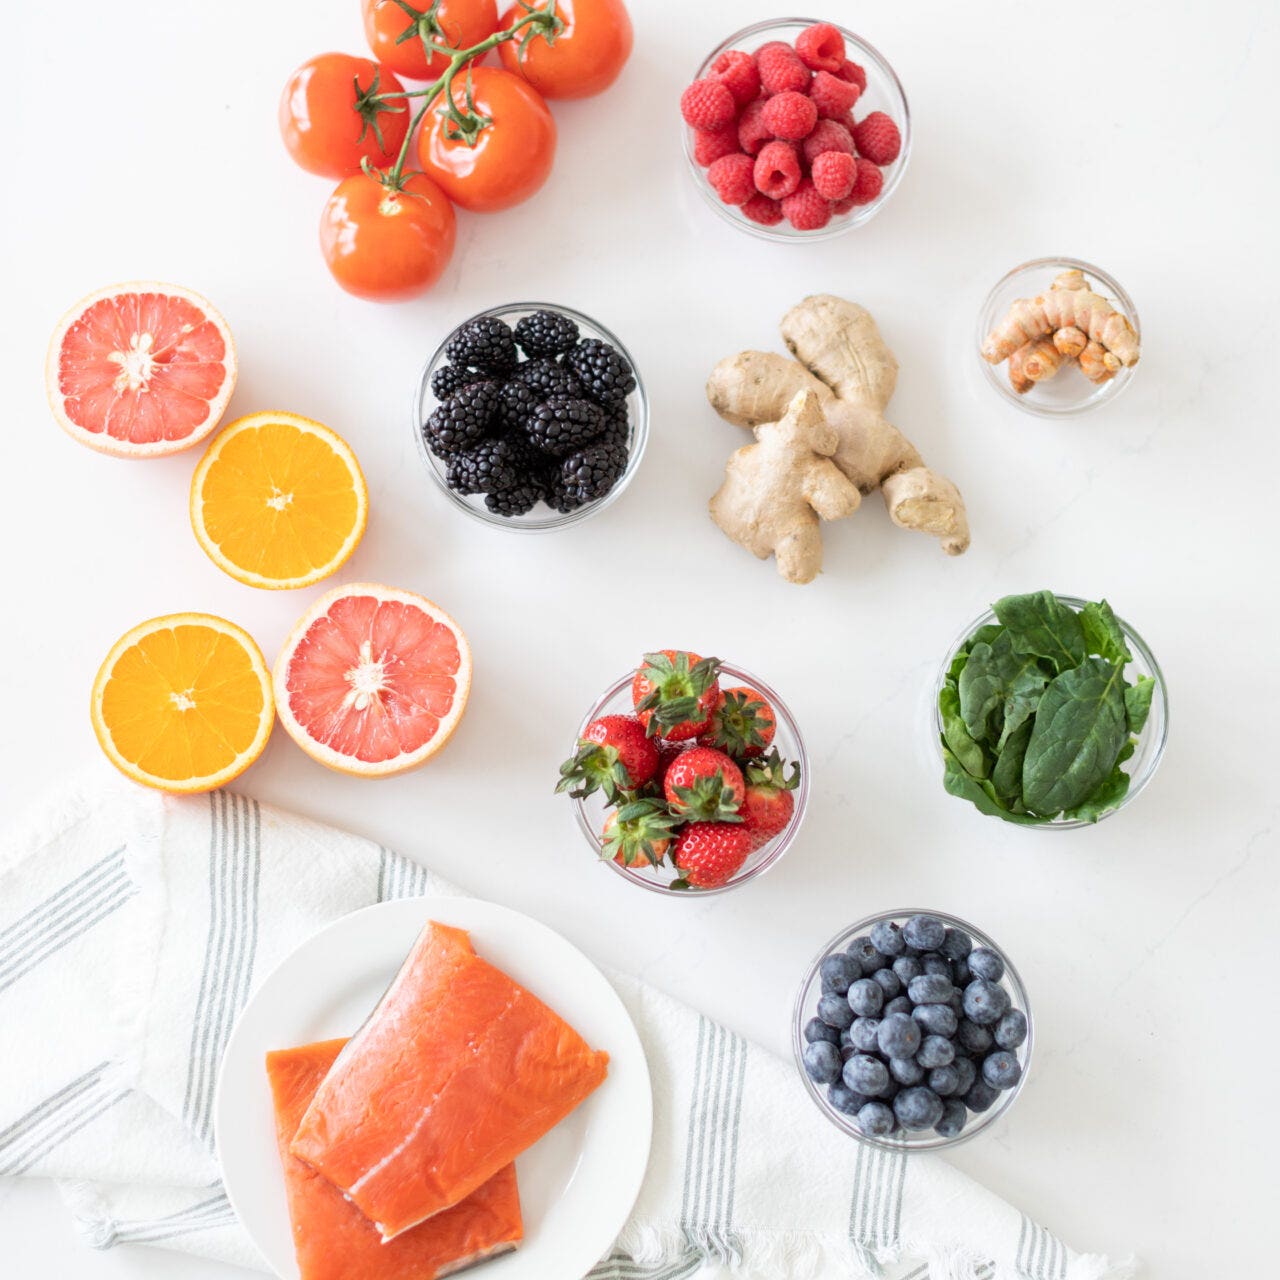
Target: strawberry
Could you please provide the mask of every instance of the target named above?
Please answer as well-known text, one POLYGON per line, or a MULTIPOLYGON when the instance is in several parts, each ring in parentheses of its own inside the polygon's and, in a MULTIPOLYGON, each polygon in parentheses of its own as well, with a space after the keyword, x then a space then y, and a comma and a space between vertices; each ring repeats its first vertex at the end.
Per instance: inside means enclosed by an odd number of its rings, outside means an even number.
POLYGON ((682 753, 691 748, 693 744, 689 742, 669 742, 659 738, 656 742, 658 753, 658 765, 651 781, 653 789, 659 794, 664 793, 667 774, 674 762, 682 753))
POLYGON ((751 836, 741 825, 721 822, 694 822, 684 827, 676 839, 671 856, 682 877, 672 883, 672 888, 714 888, 725 884, 738 872, 751 852, 751 836))
POLYGON ((575 798, 583 798, 600 789, 609 803, 616 803, 623 793, 640 788, 653 777, 658 767, 658 750, 639 718, 621 715, 607 715, 590 722, 582 732, 576 753, 561 765, 557 793, 567 791, 575 798))
POLYGON ((772 744, 776 729, 776 716, 770 703, 758 691, 746 686, 736 686, 724 690, 721 704, 711 718, 710 724, 699 740, 702 744, 716 748, 735 758, 759 756, 772 744))
POLYGON ((793 791, 799 783, 799 765, 791 764, 790 771, 775 749, 768 756, 749 762, 746 767, 746 789, 740 812, 743 827, 749 834, 752 849, 761 847, 781 832, 790 821, 794 810, 793 791))
POLYGON ((737 811, 741 804, 745 788, 742 772, 732 759, 720 751, 704 746, 695 746, 681 753, 668 768, 664 783, 664 792, 673 812, 685 820, 702 821, 736 821, 737 811))
POLYGON ((718 684, 719 660, 684 651, 663 650, 646 654, 634 677, 632 687, 633 703, 650 736, 661 736, 673 741, 695 738, 706 729, 708 720, 719 704, 720 692, 718 684))
POLYGON ((643 799, 627 803, 611 813, 604 824, 602 854, 622 866, 644 868, 662 863, 672 841, 673 829, 677 821, 660 800, 643 799))

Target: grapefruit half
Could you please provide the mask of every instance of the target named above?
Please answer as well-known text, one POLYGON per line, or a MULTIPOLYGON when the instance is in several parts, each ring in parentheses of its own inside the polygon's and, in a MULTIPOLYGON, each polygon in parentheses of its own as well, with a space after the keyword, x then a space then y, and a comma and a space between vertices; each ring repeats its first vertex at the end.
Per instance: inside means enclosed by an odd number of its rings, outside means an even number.
POLYGON ((434 603, 417 594, 380 585, 359 583, 340 586, 323 595, 296 625, 277 660, 273 674, 277 713, 286 731, 311 757, 334 770, 369 777, 399 773, 422 765, 444 746, 462 717, 469 694, 472 670, 470 648, 459 625, 434 603))
POLYGON ((46 389, 54 418, 77 441, 99 451, 121 457, 144 458, 171 454, 195 445, 216 427, 234 390, 237 368, 234 344, 226 322, 208 300, 185 288, 149 282, 136 282, 106 287, 82 299, 61 319, 51 339, 46 364, 46 389))

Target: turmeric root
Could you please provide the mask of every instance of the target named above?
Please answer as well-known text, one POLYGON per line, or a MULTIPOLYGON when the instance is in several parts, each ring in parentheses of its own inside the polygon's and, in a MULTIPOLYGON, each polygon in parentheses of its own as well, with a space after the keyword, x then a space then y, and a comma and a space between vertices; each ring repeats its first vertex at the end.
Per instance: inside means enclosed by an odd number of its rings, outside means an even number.
MULTIPOLYGON (((810 582, 821 566, 821 540, 815 513, 825 519, 839 518, 856 511, 861 496, 880 488, 893 523, 938 537, 946 554, 961 554, 970 544, 964 503, 953 483, 926 467, 917 451, 883 415, 896 385, 898 366, 869 313, 859 305, 828 295, 817 295, 791 309, 781 323, 782 337, 795 358, 748 350, 717 364, 706 386, 710 405, 728 422, 754 430, 761 444, 738 451, 728 462, 725 484, 711 502, 712 519, 731 537, 763 559, 775 550, 780 572, 791 581, 810 582), (779 467, 776 430, 803 403, 806 417, 816 413, 827 431, 808 434, 812 451, 830 458, 820 490, 825 499, 837 499, 832 470, 857 494, 859 501, 838 500, 807 502, 808 519, 801 513, 802 534, 796 528, 794 466, 786 466, 787 479, 772 483, 770 467, 779 467), (785 552, 777 549, 777 529, 764 516, 779 499, 778 488, 785 490, 789 538, 785 552), (754 459, 749 470, 743 456, 754 459)), ((794 422, 783 435, 795 436, 794 422)))
POLYGON ((1041 338, 1027 343, 1017 349, 1008 359, 1007 371, 1010 382, 1016 392, 1022 394, 1029 390, 1035 383, 1048 379, 1056 374, 1063 360, 1055 342, 1047 338, 1041 338))

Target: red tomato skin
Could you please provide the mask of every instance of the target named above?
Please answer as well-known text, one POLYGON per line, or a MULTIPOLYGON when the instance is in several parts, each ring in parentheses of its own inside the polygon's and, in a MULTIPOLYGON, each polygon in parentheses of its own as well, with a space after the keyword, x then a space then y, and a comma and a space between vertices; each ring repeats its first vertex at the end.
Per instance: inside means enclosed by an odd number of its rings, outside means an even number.
MULTIPOLYGON (((476 110, 494 122, 480 132, 475 146, 445 137, 445 118, 434 105, 424 122, 418 140, 419 164, 458 206, 474 212, 491 212, 509 208, 533 196, 542 186, 551 172, 556 148, 556 125, 543 97, 520 77, 500 68, 480 66, 472 68, 472 92, 476 110)), ((466 73, 457 75, 453 84, 455 103, 465 105, 466 73)))
MULTIPOLYGON (((610 87, 620 74, 632 51, 635 33, 624 0, 557 0, 556 13, 567 24, 550 46, 538 35, 529 42, 522 57, 519 51, 519 39, 502 43, 498 51, 504 68, 521 75, 548 99, 573 99, 593 96, 610 87)), ((501 28, 509 27, 524 12, 515 4, 502 13, 501 28)))
POLYGON ((354 108, 356 79, 365 91, 378 75, 378 92, 399 92, 404 86, 391 72, 369 59, 334 52, 316 56, 301 65, 287 80, 279 103, 278 116, 282 136, 292 158, 304 170, 325 177, 340 178, 360 171, 363 158, 378 168, 393 165, 408 129, 408 112, 380 112, 378 119, 385 147, 380 147, 372 125, 360 137, 364 122, 354 108))
MULTIPOLYGON (((362 15, 366 38, 375 58, 393 71, 412 80, 431 81, 439 77, 447 67, 448 59, 441 55, 427 56, 421 40, 417 36, 398 44, 397 38, 410 24, 410 18, 391 0, 362 0, 362 15)), ((436 16, 449 44, 457 48, 468 48, 482 41, 498 29, 497 0, 442 0, 436 16)), ((417 9, 424 10, 429 6, 429 0, 410 0, 417 9)))
POLYGON ((401 193, 389 192, 375 179, 360 173, 342 180, 326 202, 320 225, 321 251, 338 285, 353 295, 370 300, 394 301, 412 298, 433 286, 447 268, 456 242, 456 220, 453 207, 438 185, 420 173, 409 176, 401 193))

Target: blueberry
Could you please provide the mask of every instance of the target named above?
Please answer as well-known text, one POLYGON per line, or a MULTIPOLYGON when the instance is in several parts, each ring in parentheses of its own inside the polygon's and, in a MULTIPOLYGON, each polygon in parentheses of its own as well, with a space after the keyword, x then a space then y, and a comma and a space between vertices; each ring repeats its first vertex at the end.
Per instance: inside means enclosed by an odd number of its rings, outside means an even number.
POLYGON ((960 1057, 948 1068, 942 1068, 938 1070, 955 1070, 959 1079, 953 1091, 954 1096, 962 1097, 969 1092, 977 1078, 977 1067, 973 1060, 966 1057, 960 1057))
POLYGON ((843 1066, 843 1081, 849 1088, 868 1096, 877 1096, 889 1083, 889 1071, 885 1064, 877 1058, 863 1053, 849 1059, 843 1066))
POLYGON ((919 1084, 924 1078, 926 1070, 913 1058, 892 1058, 889 1064, 890 1076, 901 1085, 908 1086, 919 1084))
POLYGON ((838 1033, 838 1042, 840 1047, 843 1048, 850 1046, 852 1043, 852 1028, 845 1028, 838 1033))
POLYGON ((882 1012, 885 1016, 895 1013, 901 1013, 910 1014, 914 1007, 909 997, 904 994, 895 997, 886 1003, 882 1012))
POLYGON ((850 1089, 842 1082, 838 1081, 829 1087, 827 1097, 829 1102, 835 1110, 847 1115, 854 1115, 866 1104, 867 1100, 864 1096, 850 1089))
POLYGON ((1028 1028, 1026 1016, 1021 1010, 1011 1009, 1000 1020, 996 1026, 994 1034, 995 1043, 1002 1049, 1013 1050, 1022 1045, 1026 1040, 1028 1028))
POLYGON ((878 1031, 881 1024, 881 1019, 874 1017, 863 1017, 855 1020, 848 1033, 850 1042, 858 1051, 866 1053, 874 1052, 878 1045, 878 1031))
POLYGON ((867 935, 860 935, 847 947, 847 952, 859 962, 863 973, 871 973, 887 964, 887 959, 879 951, 867 935))
POLYGON ((897 997, 902 991, 903 985, 897 974, 890 968, 886 967, 878 970, 870 976, 882 989, 886 1000, 897 997))
POLYGON ((961 1100, 952 1098, 943 1103, 942 1116, 934 1125, 935 1132, 945 1138, 953 1138, 959 1135, 967 1123, 967 1113, 965 1105, 961 1100))
POLYGON ((928 1086, 941 1097, 950 1097, 958 1092, 961 1079, 957 1066, 953 1063, 947 1065, 936 1067, 929 1071, 927 1081, 928 1086))
POLYGON ((917 915, 910 918, 903 927, 903 938, 907 945, 923 952, 937 950, 945 940, 946 928, 942 922, 935 917, 924 915, 917 915))
POLYGON ((923 972, 923 968, 918 958, 911 956, 900 956, 894 960, 891 967, 895 973, 904 984, 909 983, 911 979, 918 976, 923 972))
POLYGON ((973 976, 967 959, 960 959, 952 962, 952 982, 961 989, 970 982, 973 976))
POLYGON ((879 921, 869 932, 869 938, 874 947, 883 955, 889 957, 897 956, 901 954, 905 946, 899 926, 894 921, 879 921))
POLYGON ((998 982, 1003 978, 1005 971, 1004 961, 996 952, 987 948, 977 948, 970 953, 968 960, 972 974, 994 983, 998 982))
POLYGON ((840 1050, 841 1058, 842 1062, 848 1061, 848 1059, 860 1051, 851 1044, 846 1045, 842 1043, 840 1050))
POLYGON ((855 958, 842 952, 826 956, 820 964, 822 991, 845 996, 852 983, 861 977, 861 967, 855 958))
POLYGON ((993 1041, 992 1033, 984 1027, 966 1018, 959 1022, 955 1038, 958 1045, 967 1052, 973 1054, 984 1054, 992 1047, 993 1041))
POLYGON ((816 1041, 806 1046, 803 1055, 803 1064, 806 1073, 813 1082, 820 1084, 831 1084, 840 1078, 842 1061, 839 1049, 826 1041, 816 1041))
POLYGON ((964 1102, 968 1109, 975 1112, 984 1112, 989 1109, 999 1096, 999 1091, 982 1079, 978 1079, 963 1096, 964 1102))
POLYGON ((945 976, 950 982, 952 974, 952 963, 944 957, 936 953, 927 953, 920 958, 923 973, 933 975, 945 976))
POLYGON ((939 1036, 954 1037, 958 1027, 958 1020, 953 1009, 948 1004, 924 1004, 915 1007, 912 1012, 913 1017, 925 1033, 939 1036))
POLYGON ((908 985, 908 995, 915 1005, 930 1004, 947 1004, 954 991, 950 979, 941 975, 926 973, 912 979, 908 985))
POLYGON ((1004 988, 985 978, 977 977, 965 988, 963 999, 963 1011, 968 1019, 983 1026, 990 1026, 998 1022, 1010 1008, 1010 997, 1004 988))
POLYGON ((922 1086, 903 1089, 894 1100, 894 1111, 897 1118, 904 1128, 914 1130, 924 1130, 934 1127, 943 1116, 943 1102, 930 1088, 922 1086))
POLYGON ((909 1059, 914 1057, 921 1045, 922 1035, 919 1025, 910 1015, 903 1013, 894 1013, 881 1020, 878 1030, 878 1047, 883 1053, 891 1058, 909 1059))
POLYGON ((856 1125, 863 1134, 874 1137, 887 1136, 896 1128, 896 1119, 892 1108, 883 1102, 869 1101, 859 1110, 856 1117, 856 1125))
POLYGON ((963 1014, 963 992, 960 988, 955 988, 951 997, 947 1003, 955 1013, 958 1018, 963 1014))
POLYGON ((852 1014, 865 1017, 880 1015, 885 999, 884 992, 876 982, 869 978, 861 978, 852 984, 848 992, 847 1002, 852 1014))
POLYGON ((817 1008, 819 1018, 826 1024, 839 1030, 850 1027, 854 1019, 854 1014, 846 998, 830 993, 820 997, 817 1008))
POLYGON ((969 935, 962 930, 955 928, 946 928, 943 940, 938 949, 945 957, 952 961, 961 960, 968 956, 974 946, 969 935))
POLYGON ((890 1104, 901 1090, 902 1086, 891 1078, 889 1082, 881 1091, 879 1095, 880 1100, 890 1104))
POLYGON ((951 1040, 941 1035, 930 1035, 925 1037, 917 1054, 917 1060, 922 1067, 930 1069, 949 1065, 955 1058, 955 1047, 951 1040))
POLYGON ((985 1082, 998 1089, 1005 1090, 1014 1087, 1021 1077, 1021 1067, 1015 1054, 1006 1050, 998 1050, 985 1058, 982 1065, 982 1075, 985 1082))
POLYGON ((827 1025, 821 1018, 816 1017, 809 1020, 804 1027, 803 1036, 807 1043, 822 1041, 833 1043, 839 1043, 840 1035, 837 1029, 827 1025))

